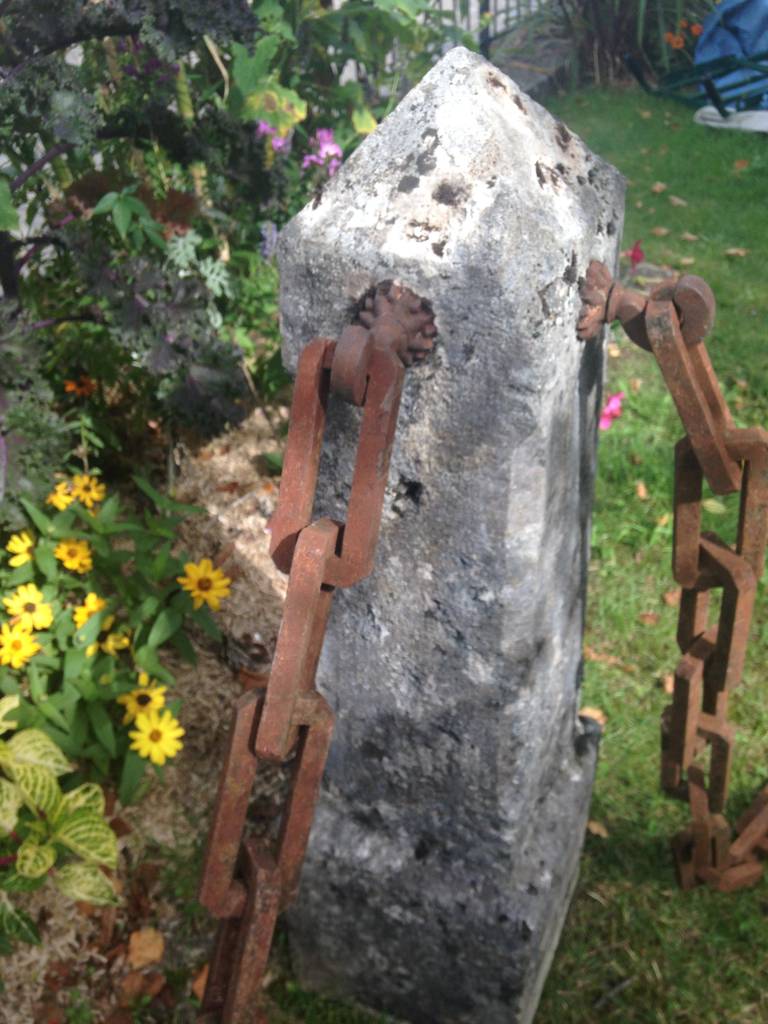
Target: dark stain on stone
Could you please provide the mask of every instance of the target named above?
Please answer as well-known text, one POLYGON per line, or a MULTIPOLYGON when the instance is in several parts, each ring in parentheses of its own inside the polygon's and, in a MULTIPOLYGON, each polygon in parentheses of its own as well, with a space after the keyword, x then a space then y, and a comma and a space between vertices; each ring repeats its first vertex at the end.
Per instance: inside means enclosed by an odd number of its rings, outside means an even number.
POLYGON ((422 836, 418 840, 414 849, 414 858, 418 861, 423 861, 434 847, 435 843, 433 837, 422 836))
POLYGON ((544 188, 546 184, 546 177, 544 169, 542 165, 537 161, 535 165, 536 174, 540 188, 544 188))
POLYGON ((466 191, 461 187, 453 185, 446 181, 442 181, 435 189, 432 194, 432 198, 440 204, 451 206, 458 206, 462 201, 466 199, 466 191))
POLYGON ((577 259, 576 252, 573 250, 570 261, 563 274, 563 279, 568 285, 576 283, 578 278, 577 267, 577 259))
POLYGON ((521 99, 517 94, 513 98, 514 103, 518 106, 522 113, 527 115, 527 110, 521 99))
POLYGON ((434 253, 442 258, 446 244, 445 240, 441 242, 432 243, 432 249, 434 253))
POLYGON ((421 153, 417 159, 416 164, 419 174, 428 174, 436 168, 437 162, 431 153, 421 153))
POLYGON ((537 178, 540 187, 544 188, 548 182, 556 188, 560 186, 560 177, 555 169, 541 163, 538 160, 535 165, 537 178))
POLYGON ((405 175, 398 184, 398 191, 405 193, 408 193, 412 191, 418 186, 420 179, 417 175, 405 175))
POLYGON ((587 181, 585 177, 581 175, 577 175, 577 181, 579 185, 583 186, 587 184, 587 181))
POLYGON ((488 73, 488 80, 493 87, 506 91, 506 86, 503 81, 499 78, 493 73, 488 73))
POLYGON ((487 187, 492 188, 494 187, 497 181, 497 176, 493 176, 486 180, 486 183, 487 187))
POLYGON ((560 175, 564 178, 566 178, 568 173, 567 169, 563 163, 556 163, 555 168, 560 175))
POLYGON ((562 122, 557 122, 555 133, 556 140, 559 146, 565 151, 567 149, 572 137, 571 134, 562 122))
POLYGON ((593 167, 588 172, 587 178, 590 185, 594 185, 598 175, 597 169, 593 167))
POLYGON ((606 232, 608 236, 613 236, 616 231, 616 226, 615 222, 612 218, 608 223, 606 227, 606 232))

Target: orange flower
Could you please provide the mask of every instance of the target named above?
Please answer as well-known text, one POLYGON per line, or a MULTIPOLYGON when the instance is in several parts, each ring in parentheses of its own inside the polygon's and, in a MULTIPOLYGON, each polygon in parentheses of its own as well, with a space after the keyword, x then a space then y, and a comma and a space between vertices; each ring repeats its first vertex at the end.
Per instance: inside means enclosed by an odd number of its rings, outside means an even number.
POLYGON ((670 31, 667 31, 664 36, 665 41, 671 46, 675 38, 675 34, 670 31))
POLYGON ((78 381, 68 379, 64 381, 64 388, 65 392, 74 394, 77 398, 88 398, 96 389, 96 382, 86 374, 81 374, 78 381))
POLYGON ((703 31, 703 25, 696 23, 691 25, 690 29, 691 33, 695 38, 701 35, 703 31))
POLYGON ((682 18, 679 22, 679 28, 683 30, 689 27, 689 24, 687 20, 683 19, 682 18))
POLYGON ((683 49, 685 45, 685 38, 681 35, 675 35, 670 43, 671 47, 676 50, 683 49))

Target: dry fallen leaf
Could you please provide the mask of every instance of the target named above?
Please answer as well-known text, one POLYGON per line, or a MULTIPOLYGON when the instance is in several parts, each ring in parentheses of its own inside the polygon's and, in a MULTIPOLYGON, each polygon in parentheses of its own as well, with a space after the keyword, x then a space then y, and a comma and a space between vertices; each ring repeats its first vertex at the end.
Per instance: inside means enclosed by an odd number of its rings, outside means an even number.
POLYGON ((604 729, 607 722, 607 718, 605 714, 601 709, 595 707, 587 706, 582 708, 578 711, 579 716, 593 719, 604 729))
POLYGON ((164 937, 160 932, 151 927, 145 927, 133 932, 130 936, 129 941, 128 961, 132 968, 138 969, 153 963, 157 963, 162 959, 164 950, 164 937))
POLYGON ((694 265, 696 261, 694 257, 681 257, 678 261, 681 266, 689 266, 694 265))
POLYGON ((605 839, 609 838, 609 833, 605 825, 598 821, 594 820, 589 820, 587 824, 587 831, 592 835, 605 839))
POLYGON ((641 118, 647 120, 652 118, 652 112, 648 110, 639 110, 638 112, 641 118))
POLYGON ((695 234, 688 232, 683 232, 680 236, 681 240, 689 242, 699 241, 699 236, 695 234))
POLYGON ((652 185, 650 190, 654 193, 658 194, 662 193, 668 189, 668 185, 662 182, 658 181, 652 185))
POLYGON ((608 354, 612 357, 616 358, 620 356, 621 352, 619 346, 614 343, 608 343, 608 354))
POLYGON ((739 172, 747 169, 750 165, 750 161, 745 159, 736 159, 733 164, 733 171, 739 172))
POLYGON ((209 965, 207 962, 197 974, 192 984, 191 988, 192 992, 197 999, 202 1002, 209 973, 209 965))
POLYGON ((624 672, 633 673, 635 668, 622 662, 621 659, 615 656, 595 649, 585 644, 583 651, 585 660, 610 665, 619 668, 624 672))
POLYGON ((662 226, 656 226, 651 229, 651 233, 655 236, 660 237, 664 237, 670 234, 670 229, 666 227, 662 226))
POLYGON ((661 527, 665 526, 669 523, 670 519, 669 513, 665 513, 656 520, 656 525, 661 527))
POLYGON ((656 625, 659 621, 659 614, 654 611, 647 611, 639 614, 638 618, 641 623, 645 625, 656 625))
POLYGON ((165 976, 161 972, 153 971, 145 974, 137 969, 126 974, 120 982, 120 989, 119 1002, 122 1007, 128 1007, 141 997, 155 998, 165 986, 166 982, 165 976))
POLYGON ((680 603, 680 589, 672 589, 663 593, 663 600, 665 604, 671 607, 677 607, 680 603))
POLYGON ((686 207, 688 204, 688 202, 682 198, 675 195, 671 195, 668 197, 671 205, 675 207, 686 207))
POLYGON ((749 253, 749 249, 740 247, 730 247, 724 251, 727 256, 732 257, 745 257, 749 253))
POLYGON ((630 391, 635 394, 638 393, 642 386, 643 382, 642 378, 636 377, 632 377, 629 382, 630 391))
POLYGON ((644 501, 648 500, 649 496, 647 488, 643 480, 638 480, 635 485, 635 493, 639 500, 644 501))
POLYGON ((641 209, 643 208, 643 204, 642 200, 638 200, 634 202, 637 209, 641 209))

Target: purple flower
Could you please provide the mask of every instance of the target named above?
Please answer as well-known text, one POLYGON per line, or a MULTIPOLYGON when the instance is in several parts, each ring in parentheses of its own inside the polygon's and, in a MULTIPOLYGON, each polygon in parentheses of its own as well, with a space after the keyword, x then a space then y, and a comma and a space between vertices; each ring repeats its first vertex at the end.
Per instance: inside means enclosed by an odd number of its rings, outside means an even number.
POLYGON ((333 130, 329 128, 319 128, 310 139, 310 146, 315 152, 305 155, 302 160, 302 171, 313 165, 326 167, 329 176, 333 176, 340 166, 343 155, 343 151, 334 138, 333 130))
POLYGON ((290 151, 291 145, 291 140, 290 136, 284 136, 274 135, 271 140, 272 150, 277 153, 286 153, 290 151))
POLYGON ((606 404, 602 410, 599 421, 599 430, 605 430, 610 429, 613 421, 621 416, 622 412, 622 402, 625 397, 625 392, 619 392, 610 396, 606 404))
POLYGON ((276 129, 271 126, 268 122, 263 121, 259 121, 256 130, 256 137, 259 138, 266 136, 271 136, 275 134, 276 129))

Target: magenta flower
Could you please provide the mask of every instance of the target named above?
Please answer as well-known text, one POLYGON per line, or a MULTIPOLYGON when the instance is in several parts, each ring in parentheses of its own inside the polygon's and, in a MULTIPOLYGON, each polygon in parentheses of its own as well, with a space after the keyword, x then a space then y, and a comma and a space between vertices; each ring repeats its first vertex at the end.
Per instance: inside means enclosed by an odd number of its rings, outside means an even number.
POLYGON ((626 394, 622 391, 609 396, 608 400, 602 410, 599 421, 599 430, 608 430, 611 426, 614 420, 620 417, 622 413, 622 402, 626 394))
POLYGON ((339 168, 343 154, 341 147, 335 142, 333 130, 329 128, 320 128, 310 139, 310 145, 315 152, 304 155, 302 162, 302 171, 313 165, 326 168, 329 176, 333 176, 339 168))

